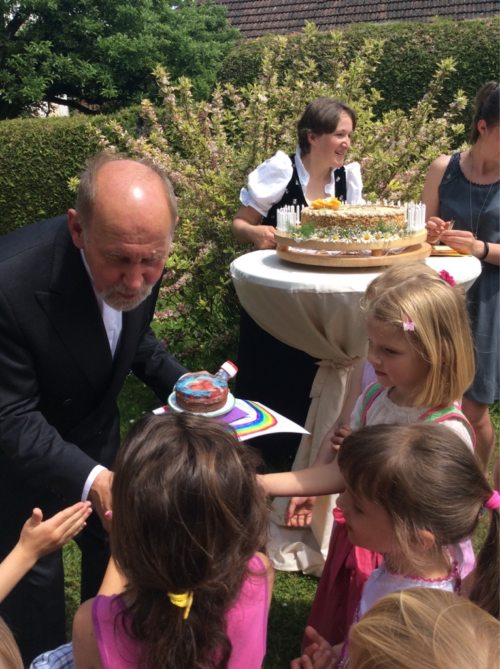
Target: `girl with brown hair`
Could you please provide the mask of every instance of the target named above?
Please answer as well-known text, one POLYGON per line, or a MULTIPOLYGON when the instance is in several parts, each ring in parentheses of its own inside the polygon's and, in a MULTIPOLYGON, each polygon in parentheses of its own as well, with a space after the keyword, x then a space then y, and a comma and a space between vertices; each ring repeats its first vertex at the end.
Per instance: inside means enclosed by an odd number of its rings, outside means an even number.
POLYGON ((111 533, 111 553, 126 583, 123 592, 115 596, 100 595, 82 605, 76 615, 73 632, 74 657, 77 669, 216 669, 259 669, 265 653, 267 618, 271 592, 272 574, 267 558, 257 551, 265 545, 267 522, 267 504, 255 476, 255 453, 240 444, 228 427, 213 420, 186 414, 172 414, 163 416, 147 416, 133 427, 119 452, 113 484, 113 515, 111 533))
MULTIPOLYGON (((417 423, 411 425, 380 425, 361 429, 346 437, 339 451, 338 464, 347 488, 339 497, 338 503, 344 514, 349 539, 353 544, 385 555, 382 565, 373 571, 366 582, 356 612, 354 622, 359 621, 380 598, 392 592, 415 587, 426 587, 459 593, 461 588, 457 548, 460 541, 474 533, 484 508, 489 512, 489 531, 478 556, 476 568, 470 578, 470 599, 493 616, 498 617, 500 494, 491 489, 474 455, 458 435, 441 425, 417 423)), ((306 669, 312 665, 316 668, 332 666, 347 667, 347 643, 342 649, 330 647, 308 627, 307 634, 314 642, 305 652, 308 659, 299 658, 292 663, 293 669, 306 669), (323 662, 330 653, 331 664, 323 662)))

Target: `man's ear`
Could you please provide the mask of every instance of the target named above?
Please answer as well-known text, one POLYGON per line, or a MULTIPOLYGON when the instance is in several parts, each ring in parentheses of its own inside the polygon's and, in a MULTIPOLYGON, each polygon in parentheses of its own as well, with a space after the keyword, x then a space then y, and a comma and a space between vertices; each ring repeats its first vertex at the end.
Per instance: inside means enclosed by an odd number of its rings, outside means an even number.
POLYGON ((67 214, 68 224, 68 228, 73 242, 75 246, 79 249, 84 248, 84 238, 82 226, 80 220, 79 215, 75 209, 68 209, 67 214))

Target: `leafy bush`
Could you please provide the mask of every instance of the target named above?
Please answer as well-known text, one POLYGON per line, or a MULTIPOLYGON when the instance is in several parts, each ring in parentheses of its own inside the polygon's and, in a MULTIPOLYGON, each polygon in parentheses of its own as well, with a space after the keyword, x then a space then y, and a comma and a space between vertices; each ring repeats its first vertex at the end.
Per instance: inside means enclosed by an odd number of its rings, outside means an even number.
MULTIPOLYGON (((293 152, 296 140, 295 125, 307 101, 321 95, 341 96, 358 112, 358 126, 351 158, 362 160, 366 194, 391 199, 418 198, 427 165, 433 158, 455 146, 464 127, 454 120, 466 104, 466 98, 459 92, 445 114, 439 113, 434 102, 441 92, 446 79, 454 70, 454 64, 449 58, 441 63, 424 96, 409 112, 391 111, 376 120, 374 110, 381 96, 371 85, 370 81, 382 55, 383 45, 379 40, 366 40, 353 59, 348 57, 346 40, 338 34, 331 34, 338 56, 333 64, 331 81, 326 81, 306 48, 297 55, 292 68, 284 69, 282 64, 289 56, 287 38, 279 37, 262 53, 262 74, 255 82, 239 88, 229 84, 217 87, 209 101, 197 101, 193 97, 189 80, 183 78, 175 86, 163 70, 156 70, 164 101, 163 107, 157 111, 148 100, 142 103, 140 133, 132 132, 116 121, 102 125, 103 139, 134 157, 147 156, 158 162, 170 175, 179 198, 181 222, 158 307, 158 331, 173 351, 191 367, 213 367, 234 348, 237 338, 237 303, 228 272, 229 263, 242 250, 231 238, 230 222, 239 204, 238 194, 250 170, 278 149, 293 152)), ((303 38, 313 42, 318 34, 310 25, 303 38)))
MULTIPOLYGON (((377 116, 386 111, 399 108, 407 111, 418 102, 425 93, 439 62, 446 58, 453 58, 457 67, 445 81, 437 103, 443 109, 452 101, 456 90, 462 88, 470 101, 485 81, 499 78, 498 42, 500 35, 500 17, 479 20, 457 21, 439 19, 429 23, 405 22, 376 24, 358 23, 334 32, 317 32, 313 40, 308 33, 309 27, 302 33, 287 36, 287 57, 283 60, 278 74, 279 78, 307 53, 317 67, 319 76, 329 83, 334 81, 337 60, 354 58, 367 38, 381 40, 384 44, 382 54, 371 76, 371 83, 380 93, 380 99, 373 109, 377 116), (338 49, 339 43, 343 46, 339 55, 338 49)), ((256 39, 238 42, 229 53, 221 70, 222 81, 238 86, 248 85, 262 74, 262 54, 267 48, 272 48, 278 38, 267 35, 256 39)), ((463 111, 460 120, 467 126, 471 113, 470 107, 463 111)), ((307 82, 307 78, 298 72, 298 79, 307 82)), ((341 90, 338 97, 344 97, 341 90)))
POLYGON ((83 116, 70 118, 29 119, 6 121, 0 122, 0 234, 4 234, 13 228, 22 226, 40 219, 63 213, 74 201, 74 195, 68 187, 68 180, 80 171, 87 158, 98 150, 100 139, 94 124, 98 119, 89 120, 83 116))

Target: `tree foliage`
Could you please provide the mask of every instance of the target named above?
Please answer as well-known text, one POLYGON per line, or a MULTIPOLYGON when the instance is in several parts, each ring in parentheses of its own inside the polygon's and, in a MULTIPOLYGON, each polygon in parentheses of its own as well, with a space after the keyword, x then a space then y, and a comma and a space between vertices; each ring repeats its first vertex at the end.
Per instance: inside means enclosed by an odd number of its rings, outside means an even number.
POLYGON ((4 20, 0 29, 0 118, 13 118, 45 101, 54 103, 63 102, 83 111, 108 111, 128 105, 146 95, 152 95, 155 89, 152 71, 156 65, 167 66, 173 78, 184 74, 192 79, 194 93, 200 96, 208 94, 215 80, 220 63, 235 39, 238 32, 228 26, 223 7, 208 3, 198 3, 194 0, 133 0, 0 0, 0 11, 4 20))

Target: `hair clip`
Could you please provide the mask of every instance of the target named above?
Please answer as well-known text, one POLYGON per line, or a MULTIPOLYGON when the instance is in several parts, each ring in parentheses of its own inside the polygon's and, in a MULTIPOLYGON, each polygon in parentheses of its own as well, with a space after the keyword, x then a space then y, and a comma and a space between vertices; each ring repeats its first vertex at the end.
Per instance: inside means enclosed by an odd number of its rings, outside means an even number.
POLYGON ((189 615, 193 601, 193 593, 191 590, 186 592, 177 594, 173 593, 167 593, 170 601, 173 605, 184 609, 183 615, 183 619, 186 620, 189 615))
POLYGON ((456 282, 450 273, 443 269, 439 272, 439 276, 447 283, 452 287, 456 286, 456 282))
POLYGON ((487 501, 483 504, 484 508, 490 510, 495 510, 499 508, 500 508, 500 494, 497 490, 493 490, 490 496, 487 501))
POLYGON ((406 318, 403 322, 403 330, 406 332, 414 332, 415 330, 415 324, 412 320, 407 317, 406 318))

